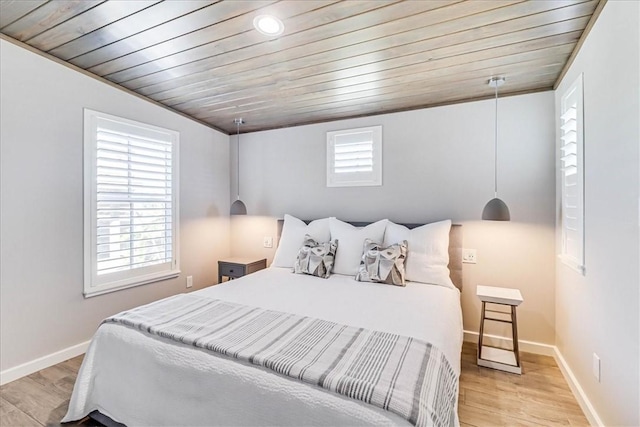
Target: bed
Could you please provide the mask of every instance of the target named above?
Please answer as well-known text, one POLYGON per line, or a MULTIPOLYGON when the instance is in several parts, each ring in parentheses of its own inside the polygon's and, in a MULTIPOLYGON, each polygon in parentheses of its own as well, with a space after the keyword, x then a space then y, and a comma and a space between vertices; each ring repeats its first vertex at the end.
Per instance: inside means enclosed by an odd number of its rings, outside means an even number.
MULTIPOLYGON (((155 335, 117 323, 103 323, 96 333, 83 361, 64 422, 80 419, 92 413, 102 421, 113 421, 131 425, 280 425, 412 425, 409 421, 393 412, 328 390, 313 384, 289 378, 264 367, 155 335)), ((449 269, 453 279, 437 284, 407 282, 404 288, 377 283, 357 282, 352 276, 335 274, 326 279, 292 273, 291 269, 274 266, 250 275, 188 294, 199 297, 333 322, 337 324, 411 337, 429 342, 444 355, 455 375, 456 387, 460 369, 460 355, 463 335, 459 288, 461 284, 461 228, 452 225, 449 242, 449 269)), ((458 425, 457 414, 450 424, 458 425)))

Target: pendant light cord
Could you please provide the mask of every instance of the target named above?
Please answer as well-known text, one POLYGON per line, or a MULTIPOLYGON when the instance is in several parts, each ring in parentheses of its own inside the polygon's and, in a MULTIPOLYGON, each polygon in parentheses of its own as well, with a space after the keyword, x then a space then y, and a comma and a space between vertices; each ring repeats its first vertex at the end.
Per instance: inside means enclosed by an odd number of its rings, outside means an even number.
POLYGON ((494 155, 494 194, 497 199, 497 172, 498 150, 498 81, 496 78, 495 85, 495 132, 494 155))
POLYGON ((239 132, 241 121, 241 119, 236 121, 237 127, 237 200, 240 200, 240 180, 239 182, 240 168, 239 158, 240 152, 240 141, 239 132))

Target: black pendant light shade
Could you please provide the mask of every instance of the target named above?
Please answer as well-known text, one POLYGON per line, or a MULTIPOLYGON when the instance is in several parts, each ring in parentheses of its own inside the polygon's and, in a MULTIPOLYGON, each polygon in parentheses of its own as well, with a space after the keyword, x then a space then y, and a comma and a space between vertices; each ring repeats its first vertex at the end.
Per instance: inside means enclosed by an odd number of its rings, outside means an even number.
POLYGON ((510 214, 509 210, 507 206, 502 200, 498 198, 494 198, 487 203, 484 208, 482 214, 482 220, 503 221, 510 221, 510 214))
POLYGON ((230 208, 230 215, 247 215, 247 211, 246 206, 240 199, 240 183, 239 179, 240 173, 240 163, 239 159, 240 147, 240 138, 239 133, 240 125, 244 124, 244 120, 242 118, 238 118, 233 120, 237 127, 237 160, 236 164, 237 172, 237 200, 233 202, 230 208))
POLYGON ((495 89, 495 126, 494 165, 494 189, 495 193, 494 198, 489 201, 485 206, 482 213, 482 220, 501 221, 510 221, 510 213, 507 206, 497 195, 497 173, 498 151, 498 87, 502 85, 506 80, 502 77, 494 77, 489 80, 489 85, 495 89))

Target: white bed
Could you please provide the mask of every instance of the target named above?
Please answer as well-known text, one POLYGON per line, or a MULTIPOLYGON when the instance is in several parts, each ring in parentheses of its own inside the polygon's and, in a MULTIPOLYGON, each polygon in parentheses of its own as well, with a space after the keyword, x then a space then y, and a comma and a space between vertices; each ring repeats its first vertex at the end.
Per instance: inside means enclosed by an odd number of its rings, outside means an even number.
MULTIPOLYGON (((87 352, 77 380, 64 422, 81 419, 96 410, 115 421, 131 426, 140 425, 168 426, 187 425, 326 425, 411 425, 408 421, 393 413, 363 402, 351 399, 319 387, 285 377, 263 368, 113 323, 100 325, 87 352)), ((410 282, 404 287, 358 282, 351 276, 334 274, 328 279, 291 273, 291 269, 271 267, 251 275, 195 292, 203 296, 253 306, 327 320, 341 324, 418 338, 431 343, 443 352, 457 377, 460 372, 460 355, 463 336, 460 293, 449 277, 443 277, 439 285, 410 282)))

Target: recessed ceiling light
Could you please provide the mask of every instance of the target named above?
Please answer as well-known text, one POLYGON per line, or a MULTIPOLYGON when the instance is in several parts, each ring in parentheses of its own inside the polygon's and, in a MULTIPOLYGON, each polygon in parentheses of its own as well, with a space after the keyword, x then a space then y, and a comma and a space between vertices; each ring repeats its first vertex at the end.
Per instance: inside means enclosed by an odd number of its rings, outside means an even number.
POLYGON ((282 34, 284 30, 284 25, 281 20, 273 16, 269 15, 259 15, 253 20, 253 24, 256 29, 261 33, 270 36, 276 36, 282 34))

